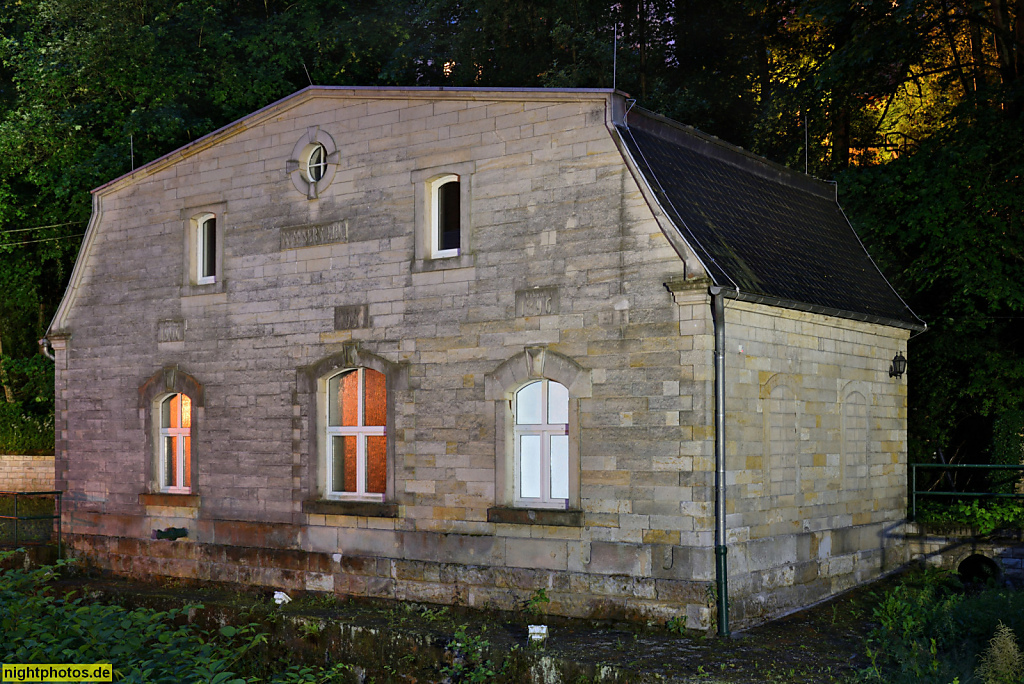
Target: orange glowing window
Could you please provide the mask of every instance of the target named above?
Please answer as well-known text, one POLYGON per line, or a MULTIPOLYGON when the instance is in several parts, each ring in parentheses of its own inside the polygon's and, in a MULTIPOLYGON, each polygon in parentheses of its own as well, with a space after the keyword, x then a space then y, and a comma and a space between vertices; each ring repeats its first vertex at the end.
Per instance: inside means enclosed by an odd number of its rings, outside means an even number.
POLYGON ((386 424, 387 404, 385 375, 372 369, 361 368, 344 371, 328 379, 327 386, 327 495, 334 498, 357 498, 382 501, 386 490, 387 471, 386 454, 386 424))
POLYGON ((162 400, 160 411, 160 487, 163 492, 188 493, 191 487, 191 465, 190 460, 192 417, 192 405, 190 397, 183 394, 173 394, 162 400))

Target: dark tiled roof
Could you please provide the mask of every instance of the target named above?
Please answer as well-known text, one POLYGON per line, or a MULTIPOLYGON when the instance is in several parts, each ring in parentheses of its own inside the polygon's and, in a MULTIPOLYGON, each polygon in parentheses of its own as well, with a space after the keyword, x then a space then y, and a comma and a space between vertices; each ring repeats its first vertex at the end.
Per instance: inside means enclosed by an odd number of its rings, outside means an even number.
POLYGON ((714 283, 730 289, 738 288, 745 298, 760 299, 782 305, 853 318, 879 320, 919 329, 922 322, 904 304, 872 262, 835 199, 835 187, 777 165, 721 141, 642 110, 633 110, 627 117, 628 128, 619 127, 624 142, 665 211, 706 268, 714 283))

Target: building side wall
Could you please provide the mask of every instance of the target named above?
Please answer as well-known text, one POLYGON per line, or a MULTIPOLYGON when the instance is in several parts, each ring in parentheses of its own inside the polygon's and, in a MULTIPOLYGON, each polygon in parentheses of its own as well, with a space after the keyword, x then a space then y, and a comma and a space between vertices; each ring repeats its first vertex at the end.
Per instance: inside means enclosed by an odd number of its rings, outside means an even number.
POLYGON ((726 444, 728 463, 727 517, 731 593, 741 598, 735 617, 740 622, 752 621, 827 597, 906 563, 903 527, 906 514, 907 378, 889 378, 888 368, 897 351, 905 349, 908 332, 881 326, 727 300, 726 319, 726 444))

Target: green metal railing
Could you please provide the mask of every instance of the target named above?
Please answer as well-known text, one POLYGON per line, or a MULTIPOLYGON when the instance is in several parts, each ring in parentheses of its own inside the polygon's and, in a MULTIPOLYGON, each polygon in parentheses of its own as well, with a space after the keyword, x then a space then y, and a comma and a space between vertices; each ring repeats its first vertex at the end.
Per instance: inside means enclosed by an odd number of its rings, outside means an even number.
POLYGON ((47 544, 52 541, 54 534, 54 520, 57 534, 58 558, 61 554, 62 504, 62 491, 30 491, 26 492, 0 491, 0 504, 13 500, 13 506, 7 505, 0 506, 0 513, 11 508, 11 515, 0 514, 0 541, 0 546, 15 546, 47 544), (26 501, 44 501, 48 498, 52 498, 52 512, 44 514, 39 512, 40 505, 26 505, 26 501), (48 526, 41 521, 50 521, 48 526))
MULTIPOLYGON (((964 470, 1015 471, 1019 474, 1024 474, 1024 465, 963 464, 935 464, 911 463, 911 517, 912 521, 916 519, 918 496, 944 496, 986 498, 1009 498, 1024 499, 1024 494, 995 492, 923 490, 918 488, 918 480, 917 473, 919 469, 924 469, 954 471, 964 470)), ((1007 484, 1016 481, 1020 478, 1011 478, 997 484, 1007 484)))

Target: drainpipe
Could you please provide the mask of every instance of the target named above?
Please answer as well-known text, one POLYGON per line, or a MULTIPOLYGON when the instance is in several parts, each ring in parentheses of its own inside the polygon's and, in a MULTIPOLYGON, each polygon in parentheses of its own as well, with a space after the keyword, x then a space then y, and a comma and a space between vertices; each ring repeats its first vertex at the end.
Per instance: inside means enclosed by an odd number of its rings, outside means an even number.
POLYGON ((52 361, 55 361, 55 356, 49 341, 46 337, 44 337, 37 341, 41 352, 46 356, 52 361))
POLYGON ((715 501, 716 521, 715 540, 718 636, 729 636, 728 609, 728 586, 726 528, 726 517, 725 440, 725 327, 723 288, 713 285, 710 289, 714 325, 715 385, 715 501))

